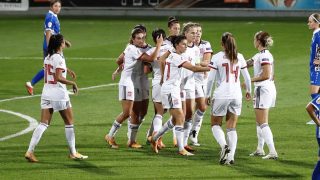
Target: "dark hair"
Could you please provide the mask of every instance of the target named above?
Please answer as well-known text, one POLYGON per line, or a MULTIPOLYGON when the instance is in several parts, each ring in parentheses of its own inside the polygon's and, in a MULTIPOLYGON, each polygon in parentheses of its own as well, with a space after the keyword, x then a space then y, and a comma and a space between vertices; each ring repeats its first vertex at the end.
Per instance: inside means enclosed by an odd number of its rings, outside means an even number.
POLYGON ((55 34, 57 35, 52 35, 49 40, 48 48, 48 52, 49 56, 51 56, 55 53, 56 53, 63 43, 64 42, 64 38, 63 35, 59 34, 55 34))
POLYGON ((146 34, 147 32, 147 31, 146 27, 142 24, 138 24, 132 29, 140 29, 144 31, 146 34))
POLYGON ((255 39, 261 43, 261 46, 268 48, 273 45, 273 40, 271 36, 270 37, 269 33, 262 31, 260 31, 255 34, 255 39))
POLYGON ((158 29, 153 30, 152 35, 153 40, 156 44, 157 41, 156 41, 159 36, 162 35, 163 39, 167 38, 166 37, 165 31, 162 29, 160 29, 156 28, 158 29))
POLYGON ((136 36, 137 34, 141 33, 145 33, 145 31, 143 31, 143 30, 139 28, 134 28, 136 29, 133 29, 131 33, 131 37, 129 41, 130 44, 133 44, 133 40, 136 36))
POLYGON ((177 36, 171 36, 171 42, 174 48, 176 48, 176 44, 177 46, 181 41, 186 39, 186 36, 184 35, 179 35, 177 36))
POLYGON ((235 39, 231 33, 227 32, 224 32, 222 36, 222 40, 221 40, 223 45, 225 49, 225 53, 227 57, 230 61, 232 63, 236 63, 238 61, 237 58, 237 48, 235 39))
POLYGON ((174 17, 175 16, 170 16, 168 19, 168 26, 170 29, 172 25, 180 22, 179 21, 179 20, 174 17))
POLYGON ((50 3, 50 7, 51 7, 56 3, 60 3, 61 5, 61 0, 51 0, 50 3))

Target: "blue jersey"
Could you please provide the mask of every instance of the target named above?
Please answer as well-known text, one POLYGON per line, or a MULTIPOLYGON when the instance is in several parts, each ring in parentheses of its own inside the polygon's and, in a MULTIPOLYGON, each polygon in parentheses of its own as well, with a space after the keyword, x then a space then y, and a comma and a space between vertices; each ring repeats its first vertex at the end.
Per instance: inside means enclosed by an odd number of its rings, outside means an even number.
POLYGON ((320 61, 320 29, 318 29, 314 31, 311 44, 310 55, 310 81, 312 85, 316 85, 320 86, 320 66, 318 65, 313 65, 314 59, 319 59, 320 61))
MULTIPOLYGON (((312 104, 315 109, 315 112, 318 119, 319 119, 320 115, 320 94, 318 94, 310 103, 312 104)), ((320 146, 320 131, 319 126, 316 125, 316 136, 318 144, 319 148, 320 146)), ((320 158, 320 147, 319 149, 318 155, 320 158)))
POLYGON ((60 34, 60 24, 58 18, 58 16, 51 11, 49 9, 49 11, 46 15, 44 25, 44 37, 43 46, 43 50, 46 54, 47 50, 46 33, 46 31, 51 31, 52 36, 53 35, 60 34))

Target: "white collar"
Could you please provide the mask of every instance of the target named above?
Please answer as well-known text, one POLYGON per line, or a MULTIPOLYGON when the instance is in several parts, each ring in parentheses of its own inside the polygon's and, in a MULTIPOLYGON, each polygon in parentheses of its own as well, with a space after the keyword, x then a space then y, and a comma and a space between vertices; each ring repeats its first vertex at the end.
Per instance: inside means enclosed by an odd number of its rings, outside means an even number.
POLYGON ((313 35, 320 31, 320 28, 318 28, 313 31, 313 35))
POLYGON ((55 16, 56 17, 57 17, 57 13, 56 15, 53 11, 49 10, 49 13, 55 16))

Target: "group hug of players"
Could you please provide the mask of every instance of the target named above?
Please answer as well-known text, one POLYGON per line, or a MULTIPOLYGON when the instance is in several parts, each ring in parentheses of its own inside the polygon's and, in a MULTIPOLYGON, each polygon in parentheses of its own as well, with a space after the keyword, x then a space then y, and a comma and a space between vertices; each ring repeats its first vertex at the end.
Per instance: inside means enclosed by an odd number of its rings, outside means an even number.
POLYGON ((237 137, 236 126, 238 117, 241 113, 242 101, 241 85, 246 91, 245 96, 246 100, 251 100, 251 82, 254 82, 253 105, 256 116, 258 144, 257 149, 249 156, 262 156, 262 159, 277 159, 278 155, 275 149, 272 132, 268 124, 268 109, 275 106, 276 92, 274 81, 274 72, 273 57, 268 48, 274 43, 271 37, 267 32, 259 31, 254 36, 254 46, 259 52, 246 62, 242 54, 238 53, 235 38, 231 33, 225 32, 221 38, 221 51, 214 55, 209 42, 201 39, 202 33, 202 28, 200 24, 191 22, 185 23, 180 33, 180 23, 176 18, 170 17, 168 21, 169 36, 168 37, 163 29, 156 29, 151 33, 155 46, 153 47, 146 43, 147 29, 142 25, 137 25, 132 29, 130 41, 117 60, 118 68, 112 75, 114 80, 117 74, 121 73, 119 84, 119 100, 122 106, 122 111, 116 118, 109 132, 105 137, 106 142, 113 148, 119 148, 115 140, 116 134, 124 121, 128 119, 128 148, 139 148, 143 147, 136 141, 137 133, 147 112, 149 100, 149 86, 148 73, 152 73, 152 97, 155 113, 148 134, 147 141, 155 153, 166 146, 162 143, 162 138, 168 130, 172 130, 174 145, 178 147, 178 155, 191 156, 194 150, 188 143, 189 138, 192 146, 200 146, 198 136, 207 106, 211 104, 211 119, 212 133, 221 148, 219 163, 224 164, 234 164, 234 159, 237 143, 237 137), (221 127, 224 116, 226 120, 226 136, 221 127), (163 116, 166 112, 170 113, 170 119, 163 123, 163 116), (247 68, 253 66, 255 74, 251 78, 247 68), (266 142, 269 152, 266 156, 263 147, 266 142), (240 84, 240 72, 244 79, 244 83, 240 84), (212 90, 215 83, 213 94, 212 90))

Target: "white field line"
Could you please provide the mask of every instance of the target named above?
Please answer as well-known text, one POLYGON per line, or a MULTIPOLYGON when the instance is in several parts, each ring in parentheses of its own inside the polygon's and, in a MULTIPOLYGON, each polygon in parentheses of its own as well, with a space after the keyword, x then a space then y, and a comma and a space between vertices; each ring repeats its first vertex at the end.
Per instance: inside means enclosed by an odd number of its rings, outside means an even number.
MULTIPOLYGON (((11 114, 22 118, 27 120, 29 122, 29 126, 25 129, 16 133, 0 138, 0 141, 5 141, 5 140, 13 138, 27 133, 34 130, 37 126, 38 124, 37 120, 31 117, 20 113, 7 110, 0 109, 0 112, 11 114)), ((2 102, 14 101, 15 100, 31 98, 36 97, 42 96, 39 94, 31 96, 26 96, 16 97, 0 100, 0 104, 2 102)), ((106 84, 94 86, 79 88, 79 90, 86 90, 98 88, 105 87, 114 86, 118 84, 119 83, 109 83, 111 84, 106 84)))
POLYGON ((5 141, 5 140, 13 138, 27 133, 33 130, 37 127, 38 123, 37 120, 31 117, 20 113, 7 110, 0 109, 0 112, 2 112, 14 115, 22 118, 28 121, 29 122, 29 126, 25 129, 16 133, 0 138, 0 141, 5 141))
MULTIPOLYGON (((103 58, 95 57, 69 57, 65 59, 69 60, 67 59, 74 60, 105 60, 112 61, 110 60, 116 61, 116 58, 108 57, 103 58)), ((0 60, 39 60, 43 59, 43 57, 0 57, 0 60)))

